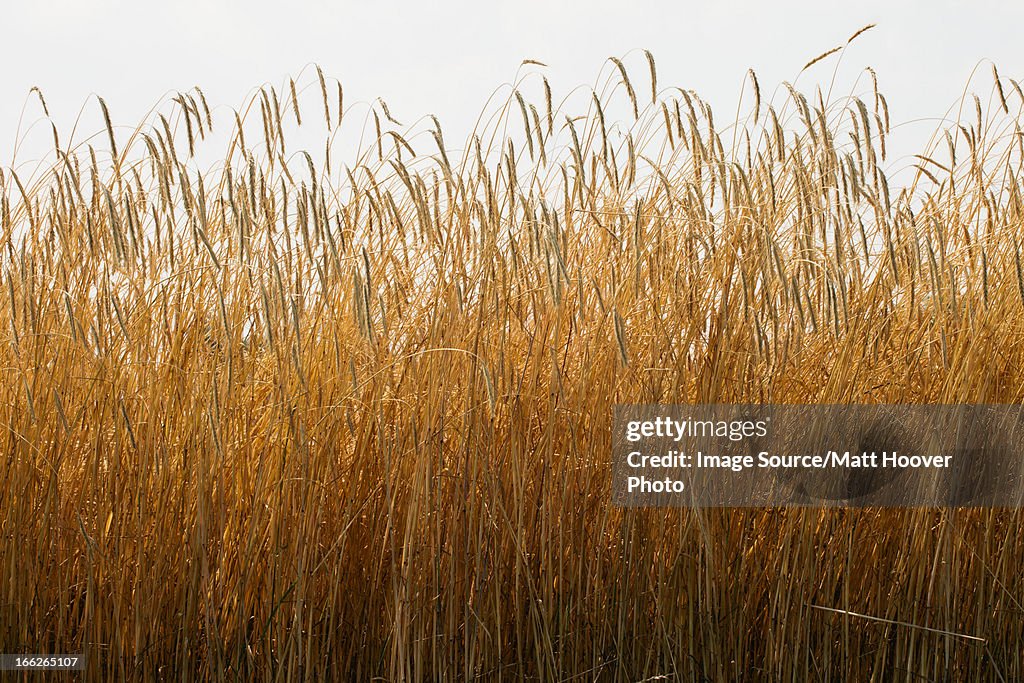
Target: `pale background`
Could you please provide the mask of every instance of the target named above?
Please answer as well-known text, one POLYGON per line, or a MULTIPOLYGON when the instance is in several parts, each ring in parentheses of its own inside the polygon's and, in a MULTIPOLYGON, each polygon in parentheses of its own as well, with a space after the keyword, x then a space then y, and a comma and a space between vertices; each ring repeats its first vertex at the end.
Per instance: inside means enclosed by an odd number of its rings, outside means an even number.
MULTIPOLYGON (((433 112, 442 120, 449 140, 463 138, 494 89, 512 80, 523 58, 541 60, 557 93, 595 82, 608 56, 631 55, 627 61, 641 76, 647 67, 638 48, 649 48, 658 62, 660 86, 678 86, 696 91, 729 119, 748 68, 755 68, 767 97, 781 81, 795 79, 805 63, 871 22, 879 26, 858 39, 844 55, 839 73, 850 82, 868 65, 877 69, 881 89, 888 95, 893 123, 918 121, 894 131, 898 149, 914 151, 960 98, 975 70, 974 89, 985 99, 991 94, 991 59, 1004 77, 1024 78, 1024 52, 1019 35, 1024 24, 1024 2, 932 0, 927 2, 865 1, 836 3, 789 0, 771 3, 558 1, 373 3, 176 1, 172 2, 45 0, 4 4, 0 38, 0 166, 10 166, 22 107, 28 102, 19 136, 24 139, 15 161, 20 167, 46 153, 50 140, 48 127, 25 136, 25 128, 42 115, 36 101, 27 96, 32 85, 42 88, 57 125, 65 135, 85 104, 88 133, 96 130, 94 92, 107 99, 115 125, 131 128, 167 95, 199 84, 212 105, 238 107, 255 85, 279 84, 314 61, 344 84, 347 102, 383 97, 403 123, 433 112)), ((806 91, 833 76, 834 58, 802 75, 797 84, 806 91)))

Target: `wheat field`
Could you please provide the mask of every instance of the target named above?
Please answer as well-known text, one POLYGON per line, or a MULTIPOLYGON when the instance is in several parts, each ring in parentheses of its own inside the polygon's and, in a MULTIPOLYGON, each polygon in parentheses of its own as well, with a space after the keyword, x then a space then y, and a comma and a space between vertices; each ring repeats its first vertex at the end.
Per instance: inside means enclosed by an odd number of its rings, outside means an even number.
MULTIPOLYGON (((866 70, 858 94, 806 92, 784 83, 771 96, 750 72, 739 113, 715 115, 696 93, 659 82, 653 57, 608 61, 600 86, 571 101, 552 92, 541 66, 528 61, 465 143, 451 144, 435 119, 404 126, 380 99, 360 109, 318 68, 281 87, 264 86, 235 111, 212 109, 200 89, 179 93, 136 127, 124 127, 98 98, 104 130, 82 142, 53 127, 53 148, 44 166, 0 171, 0 257, 5 315, 0 333, 0 419, 4 426, 0 496, 0 652, 84 652, 87 680, 689 680, 1024 680, 1024 548, 1018 511, 985 509, 737 510, 621 509, 610 506, 611 409, 615 403, 1020 403, 1024 394, 1024 96, 1019 83, 992 70, 971 82, 975 91, 893 182, 888 102, 866 70), (354 150, 331 149, 340 131, 363 128, 354 150), (317 148, 291 146, 301 135, 319 140, 317 148)), ((43 92, 29 103, 48 127, 43 92)))

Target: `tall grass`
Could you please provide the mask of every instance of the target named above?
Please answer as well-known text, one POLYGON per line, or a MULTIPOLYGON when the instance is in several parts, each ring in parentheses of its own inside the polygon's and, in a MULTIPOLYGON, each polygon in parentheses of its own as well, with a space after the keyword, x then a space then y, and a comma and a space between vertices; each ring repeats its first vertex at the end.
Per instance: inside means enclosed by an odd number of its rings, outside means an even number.
POLYGON ((1018 512, 1002 510, 623 510, 610 507, 610 407, 617 402, 1018 403, 1024 386, 1022 88, 998 74, 909 166, 906 184, 890 183, 888 104, 867 71, 860 96, 807 95, 789 86, 770 99, 750 73, 742 112, 725 125, 695 93, 664 86, 648 54, 631 67, 612 59, 592 96, 559 103, 534 63, 460 149, 449 145, 435 120, 404 128, 380 100, 369 107, 362 146, 343 154, 331 146, 341 130, 361 124, 339 85, 319 72, 282 90, 264 86, 236 113, 212 112, 200 90, 179 94, 134 131, 125 131, 101 101, 105 133, 79 145, 54 133, 52 165, 28 178, 6 168, 0 176, 0 254, 6 312, 0 338, 0 481, 0 651, 85 652, 90 679, 357 680, 539 679, 544 680, 947 680, 1024 678, 1024 549, 1018 512), (292 151, 288 141, 300 130, 327 142, 322 151, 292 151), (228 144, 217 165, 202 167, 196 157, 216 141, 228 144))

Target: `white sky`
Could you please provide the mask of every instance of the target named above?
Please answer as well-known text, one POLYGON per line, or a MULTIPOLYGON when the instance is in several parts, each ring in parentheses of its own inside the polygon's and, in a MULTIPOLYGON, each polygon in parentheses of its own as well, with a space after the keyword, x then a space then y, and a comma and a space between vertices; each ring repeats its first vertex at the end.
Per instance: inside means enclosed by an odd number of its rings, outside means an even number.
MULTIPOLYGON (((793 80, 807 60, 840 43, 869 22, 879 26, 858 39, 843 58, 842 73, 853 78, 866 66, 875 67, 894 122, 944 115, 960 97, 971 73, 983 59, 994 60, 1003 76, 1024 79, 1024 51, 1019 34, 1024 23, 1024 3, 992 0, 975 2, 871 0, 835 3, 786 0, 778 2, 568 2, 553 0, 346 3, 311 0, 279 2, 69 0, 5 1, 0 13, 0 164, 9 166, 21 107, 29 100, 26 124, 41 117, 37 104, 27 96, 32 85, 41 87, 60 130, 66 135, 83 104, 96 109, 91 92, 104 96, 116 125, 133 126, 167 94, 200 85, 212 105, 238 106, 255 85, 278 84, 314 61, 344 84, 347 102, 384 97, 395 117, 407 124, 430 112, 440 117, 449 141, 461 141, 494 89, 511 80, 524 57, 544 61, 557 96, 580 84, 593 84, 609 56, 631 54, 631 70, 644 77, 647 69, 638 48, 648 48, 658 61, 659 85, 693 89, 715 107, 718 121, 731 118, 747 68, 755 68, 766 95, 783 80, 793 80)), ((806 92, 831 75, 835 60, 816 66, 797 83, 806 92)), ((48 131, 35 148, 29 139, 18 156, 19 163, 45 154, 48 131)), ((982 62, 975 88, 984 99, 991 89, 990 65, 982 62)), ((909 131, 903 143, 922 141, 938 123, 930 121, 915 138, 909 131)))

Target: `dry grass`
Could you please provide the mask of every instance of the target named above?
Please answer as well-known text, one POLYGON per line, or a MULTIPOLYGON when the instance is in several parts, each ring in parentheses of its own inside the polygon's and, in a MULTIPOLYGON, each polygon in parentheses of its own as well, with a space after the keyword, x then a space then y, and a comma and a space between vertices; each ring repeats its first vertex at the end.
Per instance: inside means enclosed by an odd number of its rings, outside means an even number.
POLYGON ((3 171, 0 241, 5 313, 0 339, 0 419, 4 426, 0 504, 0 651, 87 652, 91 679, 371 680, 516 679, 1021 680, 1024 676, 1024 549, 1018 512, 982 510, 622 510, 609 507, 611 405, 617 402, 1021 402, 1024 383, 1022 101, 1019 84, 997 75, 989 104, 975 99, 918 159, 906 188, 886 180, 887 104, 877 90, 859 98, 806 97, 792 88, 771 104, 751 78, 747 111, 724 128, 695 94, 658 85, 652 60, 608 65, 604 87, 570 111, 535 73, 526 75, 463 151, 449 146, 433 123, 407 130, 377 101, 359 152, 307 155, 285 146, 298 125, 331 139, 352 120, 340 87, 320 73, 281 92, 267 86, 224 121, 231 143, 219 164, 202 172, 195 158, 216 120, 199 91, 184 93, 130 134, 108 122, 92 148, 55 137, 55 163, 29 180, 3 171))

